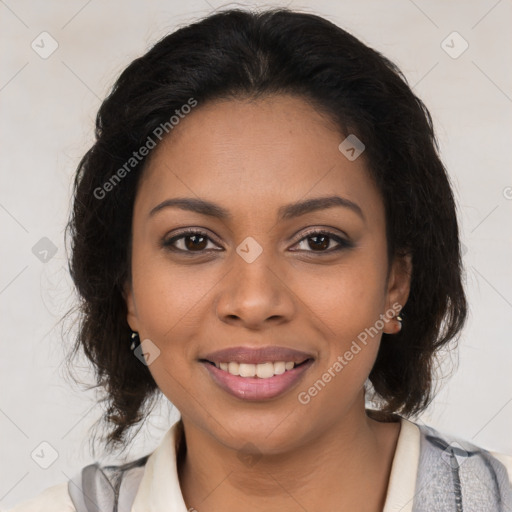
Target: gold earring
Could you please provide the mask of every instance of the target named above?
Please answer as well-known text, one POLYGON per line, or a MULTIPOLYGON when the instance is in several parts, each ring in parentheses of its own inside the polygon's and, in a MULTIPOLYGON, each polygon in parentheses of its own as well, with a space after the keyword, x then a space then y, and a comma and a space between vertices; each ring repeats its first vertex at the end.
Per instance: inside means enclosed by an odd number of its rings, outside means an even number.
POLYGON ((402 322, 403 320, 401 316, 399 314, 396 318, 396 319, 398 322, 398 331, 396 332, 400 332, 402 328, 402 322))
POLYGON ((139 336, 137 332, 132 332, 131 337, 132 341, 130 349, 133 350, 140 344, 140 341, 139 336))

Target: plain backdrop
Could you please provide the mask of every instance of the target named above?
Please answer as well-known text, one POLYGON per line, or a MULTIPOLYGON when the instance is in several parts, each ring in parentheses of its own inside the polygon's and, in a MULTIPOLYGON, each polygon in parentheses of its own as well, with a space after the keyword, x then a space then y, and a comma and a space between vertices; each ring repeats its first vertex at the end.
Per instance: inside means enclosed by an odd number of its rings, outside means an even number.
MULTIPOLYGON (((460 214, 470 318, 460 341, 457 370, 451 378, 440 380, 440 392, 421 420, 446 433, 452 433, 488 449, 512 454, 512 347, 510 334, 512 326, 512 245, 511 228, 512 199, 511 152, 512 112, 511 39, 512 2, 508 0, 453 1, 399 0, 359 0, 221 4, 215 0, 177 1, 74 0, 66 2, 1 0, 0 5, 0 32, 3 42, 0 80, 1 144, 0 224, 1 228, 0 303, 2 356, 0 360, 0 507, 7 508, 69 478, 83 466, 94 461, 89 451, 89 429, 102 412, 92 391, 86 393, 66 380, 63 367, 64 349, 71 344, 71 334, 63 339, 60 318, 76 300, 67 269, 63 230, 70 211, 71 181, 80 158, 92 143, 95 113, 119 73, 166 33, 224 6, 285 6, 323 15, 397 63, 418 95, 425 101, 433 117, 443 158, 452 179, 460 214)), ((153 450, 178 414, 165 398, 137 437, 129 453, 134 458, 153 450)), ((457 366, 457 356, 447 355, 446 373, 457 366)), ((83 374, 87 379, 88 369, 84 361, 83 374)))

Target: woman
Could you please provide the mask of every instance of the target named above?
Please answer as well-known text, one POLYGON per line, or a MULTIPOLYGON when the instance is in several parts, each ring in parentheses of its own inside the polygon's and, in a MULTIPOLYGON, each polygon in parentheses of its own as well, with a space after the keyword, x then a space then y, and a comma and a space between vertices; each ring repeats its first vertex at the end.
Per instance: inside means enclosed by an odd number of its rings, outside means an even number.
POLYGON ((82 159, 75 180, 74 211, 68 227, 72 238, 71 274, 82 298, 82 319, 76 349, 83 349, 93 365, 108 402, 106 447, 127 446, 127 430, 144 419, 147 401, 162 392, 182 414, 153 453, 123 466, 92 465, 13 510, 226 511, 242 510, 475 511, 509 510, 512 505, 511 460, 409 420, 427 408, 433 396, 432 368, 437 351, 458 337, 466 318, 456 207, 446 171, 438 156, 430 115, 392 62, 323 18, 282 9, 256 13, 234 10, 218 13, 168 35, 123 72, 97 114, 97 141, 82 159), (375 407, 366 410, 365 396, 371 398, 375 407))

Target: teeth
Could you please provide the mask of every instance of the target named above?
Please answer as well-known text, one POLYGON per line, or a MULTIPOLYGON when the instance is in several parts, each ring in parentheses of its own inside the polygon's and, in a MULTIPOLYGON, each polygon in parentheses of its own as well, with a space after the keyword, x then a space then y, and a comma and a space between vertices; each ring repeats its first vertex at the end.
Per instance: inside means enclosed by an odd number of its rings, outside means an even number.
POLYGON ((294 369, 295 363, 293 362, 288 362, 280 361, 278 362, 268 362, 257 364, 251 364, 232 362, 227 362, 215 363, 216 367, 228 372, 233 375, 244 377, 258 377, 264 379, 273 377, 275 375, 280 375, 289 370, 294 369))
POLYGON ((268 363, 264 363, 256 365, 255 366, 255 370, 256 376, 263 379, 273 377, 274 375, 274 363, 270 362, 266 362, 268 363))
POLYGON ((234 375, 239 375, 239 364, 236 362, 229 362, 228 365, 228 372, 234 375))
MULTIPOLYGON (((286 371, 286 367, 287 363, 289 365, 290 363, 280 362, 275 362, 274 364, 273 362, 274 370, 274 374, 279 375, 285 372, 286 371)), ((293 369, 293 363, 291 363, 291 369, 292 367, 293 369)))
POLYGON ((256 365, 254 364, 245 364, 241 363, 243 364, 239 364, 238 371, 239 375, 242 377, 254 377, 256 374, 256 365))

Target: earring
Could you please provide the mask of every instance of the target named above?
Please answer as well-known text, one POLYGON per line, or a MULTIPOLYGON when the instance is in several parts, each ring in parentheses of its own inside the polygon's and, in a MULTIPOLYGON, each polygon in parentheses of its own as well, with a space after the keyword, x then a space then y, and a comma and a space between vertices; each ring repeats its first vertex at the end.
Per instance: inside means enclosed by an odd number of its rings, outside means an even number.
POLYGON ((402 323, 403 319, 399 314, 396 318, 396 319, 398 322, 398 329, 397 333, 401 331, 402 327, 402 323))
POLYGON ((140 343, 140 341, 139 336, 137 332, 132 332, 131 339, 132 337, 131 350, 134 350, 140 343))

